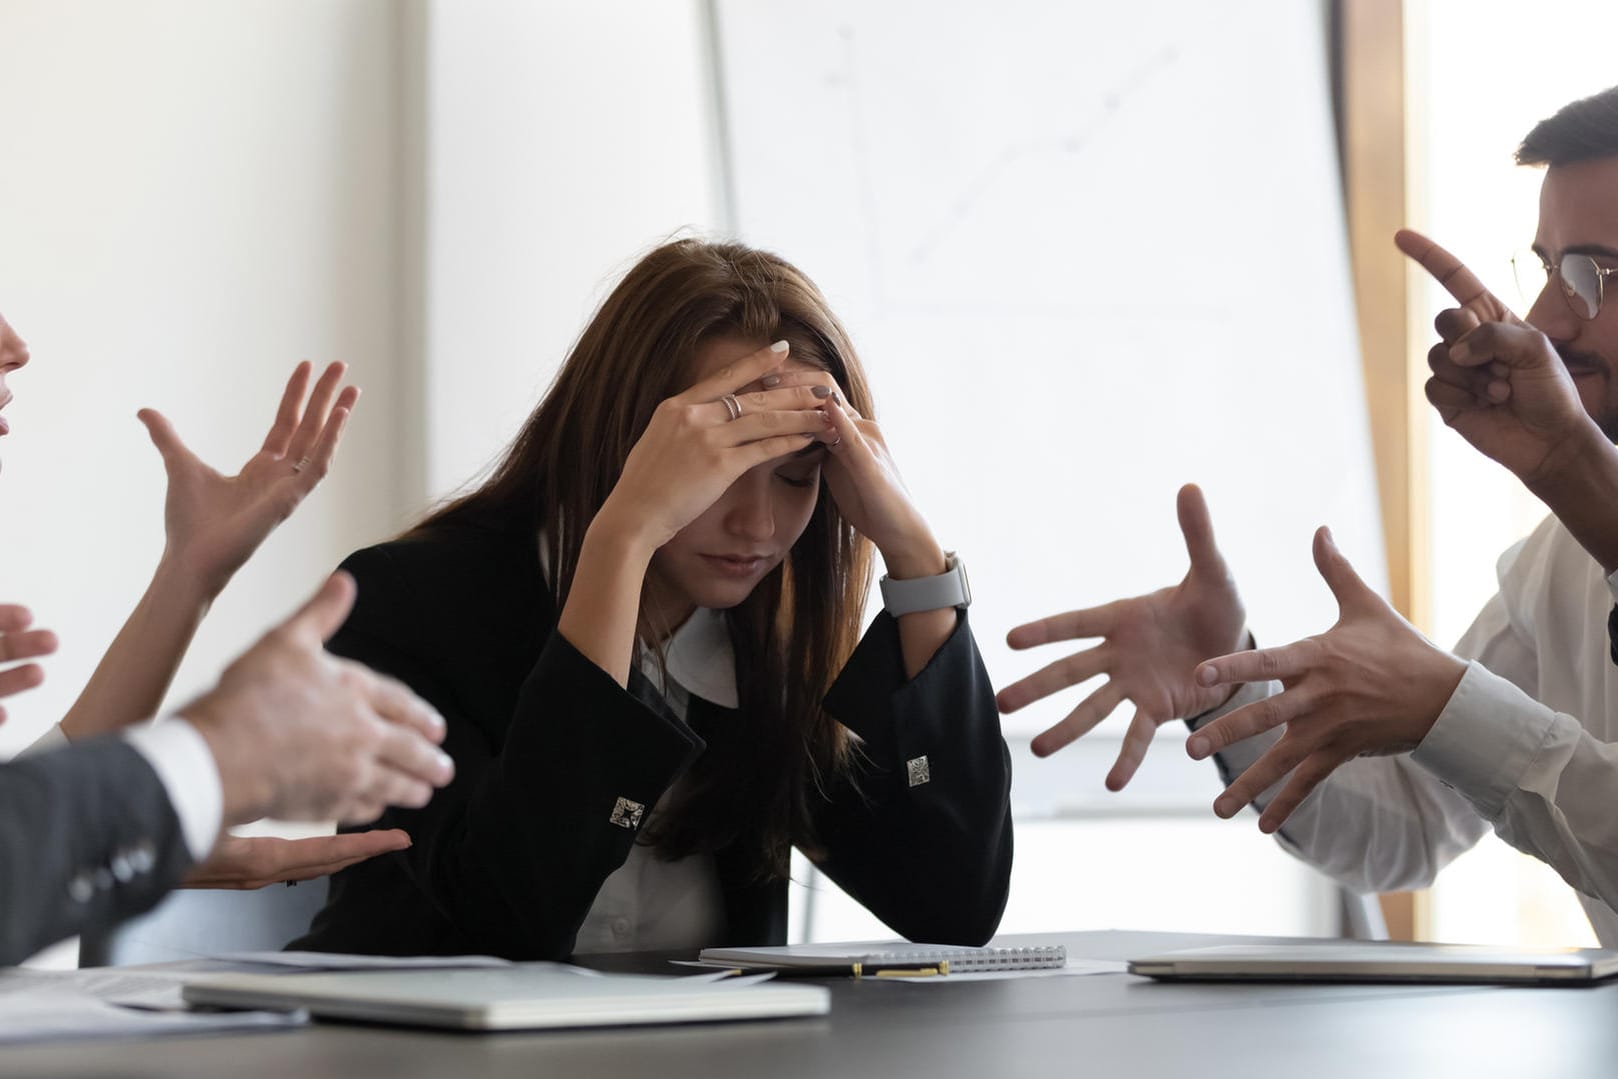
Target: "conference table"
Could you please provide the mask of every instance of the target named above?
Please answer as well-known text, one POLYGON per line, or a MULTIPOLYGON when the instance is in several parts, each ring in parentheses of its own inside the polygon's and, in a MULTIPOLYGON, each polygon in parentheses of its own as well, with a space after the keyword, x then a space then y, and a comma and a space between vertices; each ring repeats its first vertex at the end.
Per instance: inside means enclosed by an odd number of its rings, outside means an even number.
MULTIPOLYGON (((1618 984, 1581 988, 1555 988, 1159 983, 1121 973, 932 984, 831 980, 832 1010, 826 1017, 778 1021, 489 1035, 322 1023, 284 1032, 0 1049, 0 1075, 57 1076, 354 1079, 364 1076, 562 1076, 582 1079, 752 1077, 926 1076, 930 1079, 1077 1076, 1297 1077, 1600 1076, 1618 1074, 1618 984)), ((1121 931, 1002 937, 1001 944, 1064 943, 1073 957, 1120 960, 1175 948, 1286 939, 1121 931)), ((618 956, 590 963, 602 969, 670 973, 667 956, 618 956)))

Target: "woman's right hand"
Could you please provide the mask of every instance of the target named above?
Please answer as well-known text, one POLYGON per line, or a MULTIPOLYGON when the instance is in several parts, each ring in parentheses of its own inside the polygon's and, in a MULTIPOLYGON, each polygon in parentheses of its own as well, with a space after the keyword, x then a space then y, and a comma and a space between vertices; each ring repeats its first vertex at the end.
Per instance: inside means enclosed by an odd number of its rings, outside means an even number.
POLYGON ((789 385, 777 371, 788 358, 784 340, 736 361, 683 392, 662 402, 628 455, 617 482, 588 528, 568 596, 558 619, 558 634, 621 686, 627 685, 647 567, 656 550, 714 505, 737 480, 750 469, 801 450, 818 438, 827 439, 834 428, 821 406, 831 391, 825 386, 789 385), (756 382, 764 388, 743 392, 756 382), (734 393, 734 407, 725 399, 734 393))
MULTIPOLYGON (((8 663, 48 655, 56 651, 59 642, 53 632, 43 629, 30 629, 33 614, 25 607, 13 604, 0 604, 0 663, 8 663)), ((36 662, 0 670, 0 697, 10 696, 39 686, 44 678, 44 671, 36 662)), ((5 710, 0 706, 0 721, 5 720, 5 710)))
POLYGON ((787 343, 783 341, 745 357, 659 405, 647 427, 630 452, 618 481, 596 519, 614 524, 648 553, 663 545, 720 499, 728 488, 749 469, 800 450, 812 440, 831 431, 831 420, 821 407, 825 402, 810 385, 772 388, 774 373, 787 359, 787 343), (733 394, 742 413, 734 419, 723 398, 733 394), (761 380, 766 388, 742 394, 743 389, 761 380))

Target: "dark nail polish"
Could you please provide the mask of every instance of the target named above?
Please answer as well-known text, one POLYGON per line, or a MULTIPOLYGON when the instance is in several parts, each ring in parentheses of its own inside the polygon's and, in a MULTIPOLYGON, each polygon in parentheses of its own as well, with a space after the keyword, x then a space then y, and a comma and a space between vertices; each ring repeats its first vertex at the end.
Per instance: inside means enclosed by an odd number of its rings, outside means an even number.
POLYGON ((821 385, 812 386, 812 394, 817 398, 824 399, 833 395, 833 390, 829 387, 821 385))

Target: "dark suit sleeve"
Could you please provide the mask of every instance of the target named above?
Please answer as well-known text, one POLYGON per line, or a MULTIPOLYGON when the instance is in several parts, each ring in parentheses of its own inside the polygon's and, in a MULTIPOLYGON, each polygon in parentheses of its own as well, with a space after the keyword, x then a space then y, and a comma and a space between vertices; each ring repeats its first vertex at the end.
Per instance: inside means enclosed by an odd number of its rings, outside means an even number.
POLYGON ((906 680, 897 624, 885 611, 878 615, 825 700, 829 712, 863 739, 863 760, 855 772, 857 789, 841 786, 817 818, 818 837, 826 852, 820 868, 895 931, 910 940, 979 946, 995 934, 1008 895, 1013 845, 1009 797, 1011 760, 1001 732, 992 688, 963 611, 953 634, 914 679, 906 680))
POLYGON ((1611 657, 1614 663, 1618 665, 1618 605, 1615 605, 1608 618, 1608 629, 1611 657))
POLYGON ((47 945, 96 925, 107 926, 150 909, 178 881, 191 864, 179 821, 157 774, 136 749, 118 738, 104 737, 0 766, 0 964, 13 965, 47 945))
POLYGON ((456 761, 456 778, 422 810, 390 810, 377 826, 402 828, 412 836, 412 847, 402 855, 407 874, 472 949, 515 959, 561 959, 572 953, 574 937, 606 877, 626 862, 641 820, 704 744, 672 715, 640 701, 553 631, 519 693, 513 716, 479 724, 445 688, 452 680, 434 673, 455 662, 454 626, 436 628, 440 649, 402 649, 388 642, 411 639, 400 628, 422 622, 421 611, 410 611, 410 598, 421 593, 396 574, 386 552, 371 548, 344 562, 359 584, 356 610, 328 647, 402 680, 439 709, 449 726, 444 748, 456 761), (498 741, 488 731, 505 727, 498 741))

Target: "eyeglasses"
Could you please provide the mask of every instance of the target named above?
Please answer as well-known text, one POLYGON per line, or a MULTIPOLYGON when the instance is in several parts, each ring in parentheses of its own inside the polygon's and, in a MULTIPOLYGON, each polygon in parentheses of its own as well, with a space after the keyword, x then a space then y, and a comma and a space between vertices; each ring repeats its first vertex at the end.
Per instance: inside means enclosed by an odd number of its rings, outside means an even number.
POLYGON ((1527 250, 1514 255, 1512 262, 1517 285, 1526 304, 1532 305, 1545 288, 1552 276, 1556 278, 1571 309, 1579 318, 1587 321, 1595 319, 1603 303, 1605 278, 1618 272, 1618 268, 1601 267, 1590 255, 1569 253, 1563 255, 1554 267, 1535 251, 1527 250))

